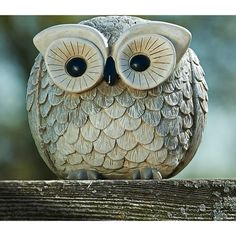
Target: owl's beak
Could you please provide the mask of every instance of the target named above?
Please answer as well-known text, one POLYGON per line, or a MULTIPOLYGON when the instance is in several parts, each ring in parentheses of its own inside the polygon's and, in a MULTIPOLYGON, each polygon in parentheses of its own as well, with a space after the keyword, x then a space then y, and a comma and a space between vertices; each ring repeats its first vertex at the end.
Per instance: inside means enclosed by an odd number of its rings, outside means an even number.
POLYGON ((118 74, 117 74, 115 66, 115 62, 113 58, 110 56, 109 56, 106 61, 106 63, 104 69, 104 80, 111 86, 115 85, 116 82, 118 78, 118 74))

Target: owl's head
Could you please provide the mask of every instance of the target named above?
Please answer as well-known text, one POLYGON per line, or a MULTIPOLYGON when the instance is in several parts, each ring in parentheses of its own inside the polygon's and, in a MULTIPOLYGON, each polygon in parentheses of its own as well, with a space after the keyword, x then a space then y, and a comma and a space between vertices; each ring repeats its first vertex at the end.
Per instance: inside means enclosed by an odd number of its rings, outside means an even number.
POLYGON ((149 21, 134 17, 116 16, 99 17, 76 24, 57 25, 46 29, 37 34, 34 38, 34 43, 39 52, 43 55, 48 73, 56 85, 60 88, 68 92, 79 93, 90 89, 99 83, 104 79, 110 86, 114 85, 117 79, 121 79, 127 86, 140 90, 147 90, 156 87, 170 77, 178 63, 186 51, 191 40, 191 33, 186 29, 176 25, 163 22, 149 21))

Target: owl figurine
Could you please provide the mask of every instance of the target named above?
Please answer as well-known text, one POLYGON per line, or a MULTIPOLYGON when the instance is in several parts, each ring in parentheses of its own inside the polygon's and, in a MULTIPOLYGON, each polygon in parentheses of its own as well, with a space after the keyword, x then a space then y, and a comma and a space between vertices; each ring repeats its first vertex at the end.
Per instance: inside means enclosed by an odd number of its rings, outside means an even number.
POLYGON ((43 30, 34 37, 34 44, 40 53, 37 57, 31 71, 28 83, 26 101, 30 128, 37 147, 40 154, 47 165, 59 178, 68 179, 88 180, 101 179, 154 179, 169 178, 180 172, 192 159, 200 143, 208 109, 208 103, 207 86, 202 68, 196 55, 189 47, 191 39, 191 33, 186 29, 180 26, 168 23, 141 19, 136 17, 122 16, 97 17, 75 24, 57 25, 43 30))

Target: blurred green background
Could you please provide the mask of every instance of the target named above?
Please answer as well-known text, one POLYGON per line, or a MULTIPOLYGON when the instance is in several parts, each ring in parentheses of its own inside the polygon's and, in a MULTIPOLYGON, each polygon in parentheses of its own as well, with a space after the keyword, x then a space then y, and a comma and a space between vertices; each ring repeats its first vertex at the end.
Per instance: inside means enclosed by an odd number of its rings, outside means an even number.
MULTIPOLYGON (((191 45, 199 57, 206 74, 206 78, 209 86, 209 109, 208 122, 204 134, 202 143, 194 159, 176 178, 236 178, 236 134, 234 126, 236 122, 236 16, 140 16, 147 19, 165 21, 184 26, 191 31, 193 38, 191 45)), ((0 19, 0 179, 56 179, 55 175, 51 173, 40 157, 35 146, 28 127, 27 114, 25 107, 25 96, 28 77, 35 58, 38 53, 32 42, 32 38, 40 31, 52 25, 70 23, 77 23, 82 20, 87 19, 93 16, 1 16, 0 19)))

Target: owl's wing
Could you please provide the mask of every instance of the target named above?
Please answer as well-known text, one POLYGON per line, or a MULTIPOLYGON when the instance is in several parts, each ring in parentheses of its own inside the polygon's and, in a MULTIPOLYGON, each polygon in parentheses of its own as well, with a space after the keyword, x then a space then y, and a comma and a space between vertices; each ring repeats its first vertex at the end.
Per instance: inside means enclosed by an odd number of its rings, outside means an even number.
POLYGON ((207 93, 208 87, 204 77, 204 72, 199 62, 198 58, 192 49, 188 49, 188 55, 187 60, 190 65, 191 71, 190 79, 190 83, 192 87, 193 93, 192 97, 194 105, 194 113, 193 120, 194 118, 194 123, 190 145, 185 155, 179 164, 176 168, 167 178, 174 176, 179 173, 182 169, 186 167, 192 159, 196 152, 201 141, 203 131, 206 121, 208 109, 208 95, 207 93))
POLYGON ((29 124, 33 138, 40 154, 50 169, 54 172, 55 172, 53 165, 50 159, 47 151, 44 147, 45 144, 42 137, 41 132, 41 127, 39 106, 38 101, 38 97, 40 84, 43 78, 47 76, 45 64, 44 66, 43 62, 43 58, 41 54, 39 54, 36 58, 29 77, 26 96, 26 108, 28 112, 28 116, 29 124))

